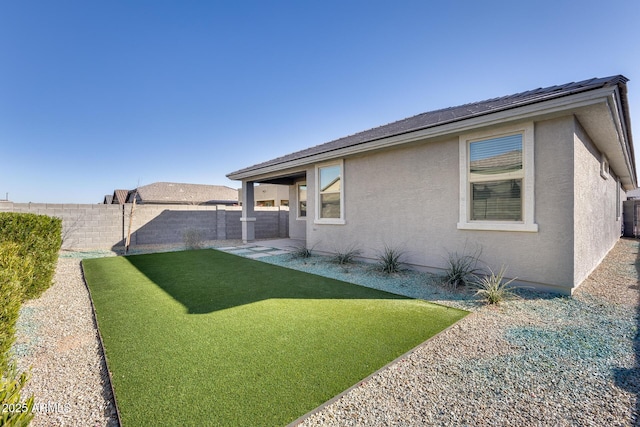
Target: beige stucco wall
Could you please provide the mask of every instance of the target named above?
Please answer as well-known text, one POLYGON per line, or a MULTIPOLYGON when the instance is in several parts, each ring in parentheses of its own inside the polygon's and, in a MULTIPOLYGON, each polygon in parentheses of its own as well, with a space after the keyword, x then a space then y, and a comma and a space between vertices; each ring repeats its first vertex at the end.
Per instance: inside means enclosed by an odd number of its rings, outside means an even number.
POLYGON ((308 168, 307 173, 309 218, 306 224, 307 246, 320 251, 335 252, 354 242, 362 250, 365 257, 373 258, 385 245, 397 246, 406 252, 408 263, 437 269, 444 267, 447 253, 482 248, 482 259, 492 268, 497 270, 503 265, 508 267, 507 275, 520 281, 548 285, 558 291, 567 293, 575 283, 573 270, 574 248, 573 225, 573 180, 574 120, 572 116, 535 123, 535 219, 540 229, 537 233, 524 232, 458 230, 459 210, 459 144, 457 135, 436 141, 428 141, 397 149, 344 159, 345 225, 314 224, 315 211, 315 168, 308 168))
POLYGON ((621 233, 621 218, 617 215, 622 211, 616 209, 616 203, 623 201, 624 195, 617 199, 616 194, 621 192, 617 179, 613 170, 601 176, 601 164, 602 156, 580 124, 576 120, 575 124, 574 153, 574 167, 577 172, 574 178, 574 215, 575 239, 574 243, 575 263, 574 286, 578 284, 587 277, 613 246, 619 238, 621 233))
POLYGON ((297 240, 302 240, 306 239, 306 230, 307 222, 305 218, 298 218, 298 206, 297 201, 298 197, 297 190, 297 184, 305 181, 299 180, 295 185, 289 186, 289 200, 291 201, 290 205, 289 224, 289 238, 297 240))

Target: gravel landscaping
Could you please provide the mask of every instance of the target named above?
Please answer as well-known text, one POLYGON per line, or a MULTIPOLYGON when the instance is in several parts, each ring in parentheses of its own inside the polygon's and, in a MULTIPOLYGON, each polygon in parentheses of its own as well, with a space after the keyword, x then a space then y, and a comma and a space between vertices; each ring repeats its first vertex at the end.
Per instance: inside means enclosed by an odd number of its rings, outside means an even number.
MULTIPOLYGON (((408 272, 386 277, 361 264, 343 267, 327 263, 320 257, 292 260, 290 255, 269 256, 261 260, 473 311, 469 316, 398 361, 368 378, 297 423, 304 426, 327 425, 499 425, 509 426, 536 425, 632 426, 638 424, 638 398, 640 394, 640 373, 636 359, 640 350, 637 334, 639 317, 638 241, 623 238, 571 298, 522 291, 521 298, 496 307, 480 304, 470 293, 449 291, 437 285, 437 279, 428 273, 408 272)), ((117 425, 110 385, 80 267, 81 257, 113 255, 95 252, 91 253, 62 253, 52 287, 39 299, 25 303, 21 311, 15 349, 21 370, 31 367, 32 376, 26 391, 36 395, 37 413, 31 425, 117 425)), ((230 247, 242 243, 225 241, 206 246, 230 247)), ((150 251, 167 248, 145 248, 150 251)))

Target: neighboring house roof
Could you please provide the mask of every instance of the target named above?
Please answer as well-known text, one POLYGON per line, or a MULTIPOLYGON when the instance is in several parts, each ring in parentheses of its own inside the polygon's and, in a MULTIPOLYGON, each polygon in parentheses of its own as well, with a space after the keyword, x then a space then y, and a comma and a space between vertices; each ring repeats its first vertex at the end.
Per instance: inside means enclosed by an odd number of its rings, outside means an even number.
MULTIPOLYGON (((296 152, 245 168, 228 174, 229 178, 238 180, 264 177, 260 182, 278 182, 276 172, 316 162, 413 141, 408 134, 434 129, 432 133, 422 132, 421 137, 438 135, 442 135, 483 125, 493 124, 497 121, 507 118, 514 119, 514 115, 521 111, 522 119, 528 114, 541 114, 537 109, 523 110, 523 108, 558 100, 545 115, 575 107, 581 101, 580 107, 588 105, 589 97, 585 96, 578 99, 578 95, 604 88, 612 88, 597 96, 612 96, 610 92, 617 92, 609 108, 618 109, 614 114, 622 116, 620 134, 628 152, 623 153, 625 158, 616 159, 620 170, 626 166, 629 176, 623 176, 626 187, 635 187, 636 176, 626 91, 627 78, 620 75, 604 78, 597 78, 544 88, 540 88, 516 94, 424 113, 296 152)), ((295 176, 288 172, 287 177, 295 176)), ((289 181, 279 180, 282 184, 289 181)))
POLYGON ((112 204, 124 204, 127 202, 127 198, 129 193, 129 190, 117 189, 119 190, 115 190, 113 195, 112 196, 112 204))
POLYGON ((103 204, 112 204, 113 199, 113 195, 105 195, 103 200, 103 204))
POLYGON ((470 169, 471 173, 480 174, 491 174, 508 172, 514 170, 518 170, 522 168, 522 150, 514 150, 512 151, 498 155, 470 161, 470 169))
POLYGON ((237 190, 225 186, 215 185, 193 184, 162 182, 158 182, 142 186, 137 188, 137 200, 139 203, 174 204, 235 204, 238 200, 237 190))

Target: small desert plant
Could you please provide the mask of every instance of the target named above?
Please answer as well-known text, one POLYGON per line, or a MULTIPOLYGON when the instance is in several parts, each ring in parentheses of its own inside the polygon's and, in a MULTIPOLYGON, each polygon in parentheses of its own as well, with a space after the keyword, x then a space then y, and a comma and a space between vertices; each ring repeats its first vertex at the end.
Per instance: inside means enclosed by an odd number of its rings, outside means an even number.
POLYGON ((188 249, 194 250, 197 249, 202 249, 203 245, 203 241, 202 234, 199 230, 194 229, 190 229, 184 232, 183 238, 185 246, 188 249))
POLYGON ((464 286, 473 282, 478 274, 482 273, 482 269, 478 267, 481 249, 476 249, 475 251, 465 254, 466 253, 450 252, 448 255, 447 262, 448 266, 445 270, 444 279, 444 284, 449 287, 456 289, 460 286, 464 286))
POLYGON ((516 279, 511 279, 507 281, 504 280, 504 275, 507 269, 503 266, 496 275, 490 268, 490 274, 476 278, 472 285, 476 291, 476 295, 481 297, 481 299, 489 304, 498 304, 508 299, 511 299, 517 296, 512 286, 509 285, 516 279))
POLYGON ((301 246, 296 246, 292 247, 291 256, 294 258, 300 258, 305 259, 309 258, 314 255, 313 254, 312 252, 313 248, 309 248, 308 249, 306 245, 299 245, 301 246))
POLYGON ((361 252, 355 245, 351 245, 344 249, 336 250, 334 255, 332 256, 331 260, 339 265, 343 265, 353 263, 355 259, 361 252))
POLYGON ((401 271, 403 263, 401 259, 404 257, 405 253, 404 251, 396 247, 385 245, 384 249, 378 254, 377 259, 377 264, 381 271, 387 274, 397 273, 401 271))

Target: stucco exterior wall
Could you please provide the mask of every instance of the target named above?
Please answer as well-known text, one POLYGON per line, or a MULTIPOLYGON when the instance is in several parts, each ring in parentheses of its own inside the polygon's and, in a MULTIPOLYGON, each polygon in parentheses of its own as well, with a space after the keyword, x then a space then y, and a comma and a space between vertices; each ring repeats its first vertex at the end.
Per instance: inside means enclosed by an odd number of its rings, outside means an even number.
POLYGON ((577 172, 574 177, 574 215, 575 239, 574 243, 575 261, 574 285, 579 285, 601 261, 620 237, 622 224, 621 209, 615 205, 622 202, 621 189, 616 176, 613 171, 601 173, 602 155, 595 146, 580 124, 576 120, 575 125, 574 152, 574 167, 577 172))
POLYGON ((289 187, 289 191, 290 209, 288 218, 289 222, 289 238, 297 240, 305 240, 306 238, 307 219, 298 217, 298 203, 297 205, 298 196, 297 192, 299 183, 305 181, 298 181, 296 184, 289 187))
POLYGON ((395 246, 405 251, 408 263, 429 268, 445 268, 448 252, 468 252, 478 248, 482 248, 482 260, 497 271, 503 264, 508 267, 507 275, 520 281, 546 285, 559 292, 568 293, 574 284, 573 263, 573 175, 572 158, 574 131, 574 117, 568 116, 563 118, 535 123, 535 220, 539 227, 539 232, 459 230, 459 147, 458 136, 434 141, 427 141, 410 146, 344 160, 345 225, 315 224, 315 168, 307 170, 308 197, 307 246, 320 251, 334 252, 354 243, 362 250, 364 257, 372 258, 386 245, 395 246))

